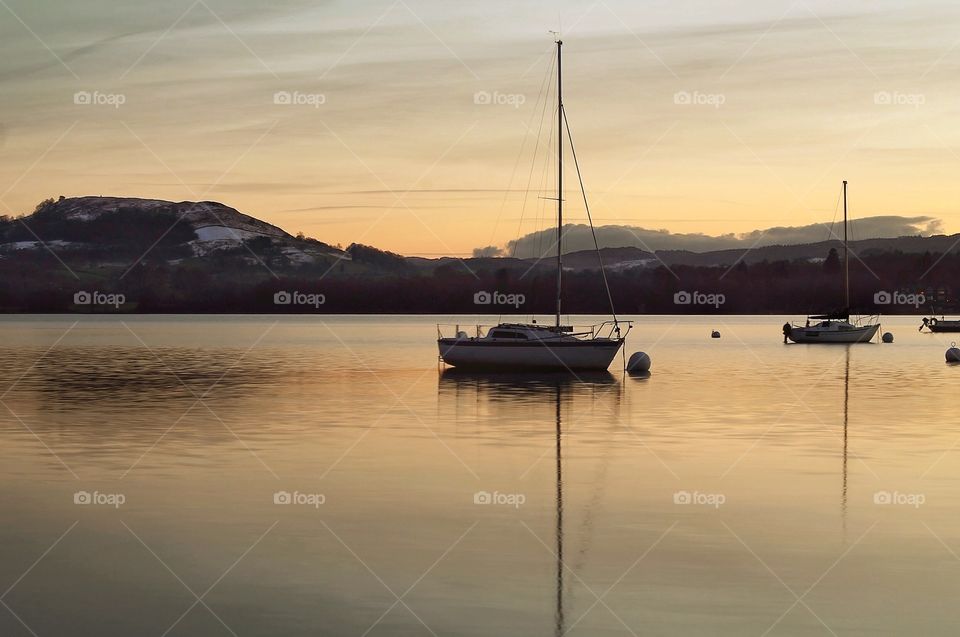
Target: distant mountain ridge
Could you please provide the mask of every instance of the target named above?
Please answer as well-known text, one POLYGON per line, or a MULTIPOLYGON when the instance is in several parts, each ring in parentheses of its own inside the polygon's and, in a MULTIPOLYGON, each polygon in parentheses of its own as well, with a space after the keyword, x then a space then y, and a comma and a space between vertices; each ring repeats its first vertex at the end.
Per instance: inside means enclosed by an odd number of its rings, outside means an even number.
MULTIPOLYGON (((175 202, 153 199, 87 196, 44 201, 34 213, 22 218, 22 224, 8 219, 0 228, 0 257, 9 258, 16 251, 28 249, 73 252, 111 247, 125 253, 133 242, 145 250, 155 243, 152 249, 172 262, 187 258, 212 256, 241 250, 252 242, 268 243, 286 259, 288 266, 315 263, 330 259, 351 260, 356 247, 341 249, 319 241, 294 236, 281 228, 218 202, 175 202), (141 246, 136 239, 141 236, 150 243, 141 246)), ((727 266, 737 263, 825 258, 830 249, 840 246, 838 239, 813 243, 699 252, 683 250, 661 250, 653 252, 634 247, 604 248, 601 252, 605 268, 616 270, 664 265, 727 266)), ((509 269, 553 266, 553 256, 542 258, 477 257, 462 259, 451 257, 428 258, 408 257, 362 245, 366 260, 387 272, 438 267, 452 261, 468 263, 495 264, 509 269)), ((878 252, 943 253, 956 250, 960 235, 937 235, 926 237, 915 236, 854 241, 850 245, 853 253, 859 255, 878 252)), ((599 269, 596 252, 589 250, 565 253, 563 259, 565 269, 599 269)), ((238 256, 254 263, 258 259, 248 254, 238 256)))
MULTIPOLYGON (((831 249, 842 250, 842 243, 839 239, 806 244, 765 246, 747 249, 731 249, 698 253, 684 250, 669 250, 649 251, 634 247, 600 248, 600 259, 594 250, 565 252, 562 259, 564 270, 599 270, 601 257, 605 269, 615 271, 666 266, 721 267, 734 265, 738 263, 753 264, 757 263, 801 260, 817 262, 826 258, 831 249)), ((906 237, 850 241, 851 259, 886 253, 921 254, 928 253, 938 254, 960 253, 960 234, 925 237, 906 237)), ((474 257, 462 259, 466 265, 491 266, 496 264, 509 269, 519 268, 528 269, 535 263, 539 267, 555 267, 555 255, 549 255, 539 259, 521 259, 506 257, 474 257)), ((416 259, 421 267, 427 267, 432 263, 448 263, 461 260, 450 257, 443 257, 436 259, 416 259)))
MULTIPOLYGON (((358 243, 342 248, 286 230, 220 203, 112 197, 76 197, 42 201, 32 214, 18 218, 0 217, 0 312, 134 311, 139 312, 487 312, 495 308, 475 306, 474 295, 485 291, 512 291, 524 295, 530 312, 551 312, 555 298, 555 254, 540 259, 500 257, 408 257, 358 243), (97 307, 74 300, 96 298, 92 291, 124 296, 122 307, 97 307), (297 305, 300 298, 312 299, 310 308, 297 305)), ((569 312, 607 312, 609 304, 598 275, 601 258, 618 308, 634 312, 672 313, 692 310, 675 306, 674 295, 681 290, 715 290, 730 300, 721 311, 751 313, 804 311, 837 298, 836 257, 826 258, 842 245, 836 241, 698 252, 675 250, 650 251, 628 246, 569 252, 563 254, 565 300, 569 312)), ((868 306, 874 292, 924 289, 939 307, 958 306, 951 289, 960 278, 960 235, 937 235, 851 241, 851 272, 859 305, 868 306)), ((874 308, 879 310, 916 311, 920 308, 874 308)))
MULTIPOLYGON (((720 266, 728 266, 741 262, 748 263, 825 259, 831 249, 842 249, 842 240, 831 240, 805 244, 765 246, 747 249, 731 249, 699 253, 685 250, 663 250, 652 252, 632 247, 600 249, 605 267, 619 269, 634 267, 655 267, 659 265, 720 266)), ((960 234, 924 237, 913 236, 892 238, 868 239, 850 242, 851 259, 877 254, 898 252, 908 254, 939 253, 960 253, 960 234)), ((597 258, 594 251, 582 251, 564 255, 564 263, 571 267, 598 269, 597 258)))

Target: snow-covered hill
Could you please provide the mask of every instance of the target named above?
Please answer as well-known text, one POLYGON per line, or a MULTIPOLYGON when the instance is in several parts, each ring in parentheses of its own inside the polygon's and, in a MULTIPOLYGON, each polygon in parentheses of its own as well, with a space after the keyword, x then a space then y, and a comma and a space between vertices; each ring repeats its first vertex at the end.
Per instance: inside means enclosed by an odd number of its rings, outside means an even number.
POLYGON ((311 263, 331 258, 350 259, 346 252, 320 242, 295 237, 280 228, 217 202, 175 202, 153 199, 106 197, 62 198, 42 206, 33 214, 23 218, 22 229, 16 226, 0 239, 0 251, 57 249, 70 251, 120 245, 130 242, 131 230, 155 231, 157 243, 163 241, 168 252, 180 247, 183 256, 201 257, 241 249, 252 241, 258 241, 284 256, 292 265, 311 263), (22 236, 26 230, 37 236, 22 236))

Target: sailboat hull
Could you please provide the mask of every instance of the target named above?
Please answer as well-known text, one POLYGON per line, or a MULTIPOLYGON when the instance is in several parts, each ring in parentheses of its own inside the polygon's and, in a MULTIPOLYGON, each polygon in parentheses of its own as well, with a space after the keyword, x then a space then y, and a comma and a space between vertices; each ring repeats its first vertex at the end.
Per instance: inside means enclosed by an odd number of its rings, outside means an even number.
POLYGON ((787 337, 795 343, 855 343, 868 342, 872 340, 880 327, 879 323, 862 326, 828 330, 817 327, 793 327, 787 337))
POLYGON ((960 332, 960 321, 956 320, 941 320, 936 322, 931 322, 925 326, 932 332, 938 333, 943 332, 943 333, 950 332, 960 332))
POLYGON ((599 371, 607 370, 622 345, 623 339, 600 339, 531 343, 509 343, 449 338, 438 339, 440 356, 444 363, 462 369, 493 371, 599 371))
POLYGON ((930 330, 935 333, 960 332, 960 323, 954 323, 947 325, 938 325, 930 327, 930 330))

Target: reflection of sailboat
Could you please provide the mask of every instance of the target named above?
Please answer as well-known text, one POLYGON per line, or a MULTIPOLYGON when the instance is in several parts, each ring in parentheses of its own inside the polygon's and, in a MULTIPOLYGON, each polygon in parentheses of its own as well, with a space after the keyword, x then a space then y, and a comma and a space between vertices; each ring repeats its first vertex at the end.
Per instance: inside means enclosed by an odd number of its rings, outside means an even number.
POLYGON ((443 369, 440 375, 440 390, 461 389, 468 386, 481 392, 500 397, 521 396, 537 396, 546 389, 553 388, 569 392, 574 389, 594 389, 618 384, 617 378, 608 371, 581 372, 575 376, 562 372, 532 374, 528 373, 488 373, 457 368, 443 369))
POLYGON ((563 541, 563 487, 562 464, 562 434, 561 411, 561 388, 557 384, 556 395, 556 529, 555 533, 556 543, 556 592, 555 633, 556 637, 562 637, 565 633, 564 608, 563 602, 564 584, 563 541))
POLYGON ((542 402, 550 388, 554 389, 555 461, 554 471, 555 481, 555 524, 554 528, 555 584, 554 637, 562 637, 566 634, 565 599, 566 587, 564 573, 569 567, 564 563, 564 519, 563 430, 562 409, 563 399, 572 397, 578 393, 587 394, 601 388, 617 386, 617 379, 608 372, 590 372, 574 376, 562 373, 544 374, 487 374, 454 369, 444 370, 440 376, 440 391, 458 394, 465 389, 475 390, 479 394, 487 394, 493 399, 511 399, 506 404, 516 404, 518 399, 534 399, 542 402))
POLYGON ((784 336, 797 343, 852 343, 869 342, 876 334, 880 327, 879 323, 856 321, 851 324, 850 317, 849 254, 847 230, 847 181, 843 180, 844 229, 843 242, 843 262, 842 267, 845 296, 845 304, 842 309, 825 314, 809 316, 805 326, 792 325, 788 324, 784 326, 784 336), (814 325, 809 324, 811 320, 820 321, 814 325))
POLYGON ((842 484, 841 507, 844 543, 846 543, 847 519, 848 483, 848 424, 849 402, 850 357, 850 350, 848 346, 845 353, 844 399, 843 408, 843 443, 842 466, 842 484))
MULTIPOLYGON (((456 367, 502 371, 535 370, 606 370, 622 346, 631 327, 631 321, 619 321, 614 311, 598 244, 594 234, 594 241, 600 263, 600 270, 611 306, 612 320, 575 331, 574 327, 562 324, 561 315, 563 292, 562 240, 563 224, 563 137, 566 130, 578 175, 579 171, 569 126, 563 104, 561 54, 562 41, 557 39, 557 160, 558 164, 557 195, 556 310, 555 325, 504 323, 488 329, 477 325, 475 335, 471 336, 457 327, 453 336, 443 336, 443 326, 438 325, 438 344, 440 357, 445 363, 456 367)), ((586 195, 580 178, 580 187, 586 206, 586 195)))

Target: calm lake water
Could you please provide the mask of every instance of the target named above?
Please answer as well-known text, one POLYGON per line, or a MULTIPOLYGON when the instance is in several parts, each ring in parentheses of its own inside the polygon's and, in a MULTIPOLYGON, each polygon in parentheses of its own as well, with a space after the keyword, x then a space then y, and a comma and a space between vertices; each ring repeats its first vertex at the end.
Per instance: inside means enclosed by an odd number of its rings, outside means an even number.
POLYGON ((5 317, 0 380, 0 636, 20 636, 581 635, 955 635, 960 618, 960 422, 956 416, 960 368, 943 363, 950 336, 917 333, 918 318, 886 318, 896 343, 847 346, 782 345, 782 317, 637 317, 627 350, 651 353, 653 374, 640 379, 612 372, 579 378, 523 378, 442 374, 437 363, 435 322, 475 322, 471 317, 217 317, 5 317))

